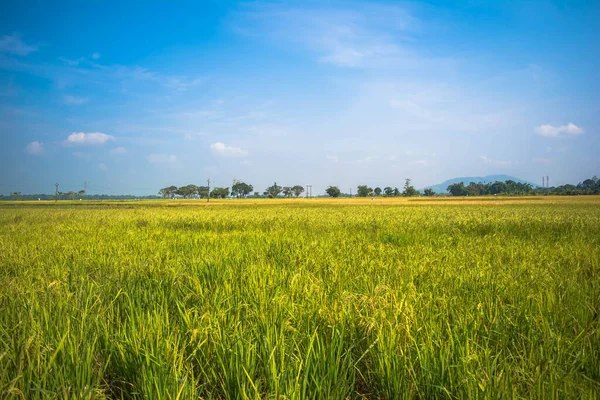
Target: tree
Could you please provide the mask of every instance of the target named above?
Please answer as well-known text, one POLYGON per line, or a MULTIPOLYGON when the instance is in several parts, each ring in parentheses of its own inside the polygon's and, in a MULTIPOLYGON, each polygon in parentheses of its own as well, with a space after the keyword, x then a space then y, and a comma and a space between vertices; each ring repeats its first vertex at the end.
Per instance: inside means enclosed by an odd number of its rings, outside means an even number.
POLYGON ((254 197, 258 198, 260 196, 260 192, 255 191, 254 193, 254 197))
POLYGON ((459 182, 448 186, 447 191, 449 191, 450 192, 452 196, 465 196, 468 194, 466 190, 465 186, 463 182, 459 182))
POLYGON ((159 195, 160 195, 164 198, 172 198, 175 194, 178 188, 175 186, 168 186, 170 187, 163 188, 159 190, 159 195))
POLYGON ((335 198, 340 196, 341 192, 341 190, 336 186, 330 186, 326 189, 326 193, 331 197, 333 197, 335 198))
POLYGON ((198 193, 198 187, 192 184, 188 184, 190 185, 183 186, 179 188, 175 191, 175 195, 176 194, 183 197, 184 198, 190 198, 198 193))
POLYGON ((396 196, 400 196, 401 192, 400 191, 396 186, 393 191, 393 195, 396 196))
POLYGON ((365 197, 369 196, 373 192, 372 188, 369 187, 365 185, 359 185, 357 188, 357 196, 361 197, 365 197))
POLYGON ((230 193, 229 187, 225 188, 215 187, 210 193, 211 198, 223 198, 223 199, 228 197, 230 193))
POLYGON ((300 196, 304 191, 304 187, 300 185, 296 185, 291 188, 293 193, 296 198, 300 196))
POLYGON ((249 185, 242 181, 238 180, 234 180, 232 185, 231 192, 232 196, 239 198, 247 197, 247 195, 251 193, 254 189, 252 185, 249 185))
POLYGON ((12 192, 11 191, 10 196, 16 198, 14 199, 19 200, 21 193, 22 192, 12 192))
POLYGON ((424 190, 424 195, 430 197, 435 196, 436 193, 431 188, 427 188, 425 189, 424 190))
POLYGON ((282 191, 282 189, 280 185, 279 187, 275 181, 274 184, 274 185, 269 187, 265 190, 264 195, 269 198, 274 198, 278 196, 282 191))
POLYGON ((292 197, 293 193, 293 191, 291 187, 283 187, 282 190, 283 195, 286 197, 292 197))
POLYGON ((377 186, 374 190, 375 195, 380 196, 382 192, 382 189, 378 187, 377 186))
POLYGON ((197 194, 199 198, 204 199, 202 198, 207 198, 209 194, 209 187, 207 186, 197 186, 196 189, 197 189, 196 194, 197 194))
POLYGON ((383 192, 385 196, 390 197, 394 195, 394 190, 390 187, 388 186, 383 189, 383 192))
POLYGON ((406 178, 404 187, 403 196, 408 197, 418 195, 418 191, 411 185, 411 180, 408 178, 406 178))
POLYGON ((84 198, 83 197, 85 194, 85 190, 79 190, 81 191, 77 191, 79 192, 77 193, 80 198, 84 198))

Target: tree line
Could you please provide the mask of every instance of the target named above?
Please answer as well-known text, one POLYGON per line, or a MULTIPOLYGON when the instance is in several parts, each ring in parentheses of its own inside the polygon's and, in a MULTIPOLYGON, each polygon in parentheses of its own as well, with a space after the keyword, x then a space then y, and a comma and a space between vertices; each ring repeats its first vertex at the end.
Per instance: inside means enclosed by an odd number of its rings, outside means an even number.
MULTIPOLYGON (((179 197, 184 198, 225 198, 229 197, 240 198, 247 198, 251 193, 255 197, 262 197, 260 192, 254 190, 253 185, 244 182, 240 180, 234 180, 231 188, 227 187, 215 187, 211 189, 207 186, 199 186, 191 184, 182 187, 170 186, 159 190, 159 195, 163 198, 169 198, 171 199, 179 197)), ((305 191, 302 185, 287 186, 281 187, 275 181, 273 185, 268 187, 262 194, 262 196, 269 198, 274 198, 280 196, 281 194, 285 197, 299 197, 305 191)))
MULTIPOLYGON (((459 196, 517 195, 523 196, 534 195, 600 195, 600 179, 595 176, 575 185, 569 184, 552 187, 535 187, 531 184, 518 182, 511 180, 488 183, 478 183, 472 182, 467 185, 461 182, 447 186, 447 193, 437 194, 430 188, 426 188, 421 192, 414 188, 410 179, 406 179, 402 191, 397 187, 386 186, 382 189, 378 187, 373 188, 367 185, 358 185, 356 197, 373 197, 377 196, 390 197, 405 196, 403 197, 444 195, 459 196)), ((209 187, 190 184, 182 187, 170 186, 159 190, 159 196, 109 195, 102 194, 88 195, 84 190, 76 191, 60 192, 56 195, 42 194, 23 194, 19 192, 11 192, 9 196, 0 195, 0 200, 73 200, 77 199, 98 200, 115 200, 169 198, 207 198, 209 194, 209 187)), ((234 180, 231 187, 216 187, 210 189, 210 198, 245 198, 249 196, 270 198, 283 197, 299 197, 306 191, 302 185, 286 186, 280 186, 275 182, 261 193, 254 190, 254 186, 239 180, 234 180)), ((338 186, 328 186, 325 192, 330 197, 350 197, 350 194, 343 193, 338 186)))
POLYGON ((472 182, 465 186, 463 182, 456 183, 448 186, 447 191, 453 196, 475 196, 498 195, 519 195, 523 196, 532 195, 589 195, 600 194, 600 180, 595 176, 585 180, 576 185, 569 184, 553 187, 534 187, 532 184, 516 182, 512 180, 508 180, 503 182, 499 181, 491 183, 478 183, 472 182))

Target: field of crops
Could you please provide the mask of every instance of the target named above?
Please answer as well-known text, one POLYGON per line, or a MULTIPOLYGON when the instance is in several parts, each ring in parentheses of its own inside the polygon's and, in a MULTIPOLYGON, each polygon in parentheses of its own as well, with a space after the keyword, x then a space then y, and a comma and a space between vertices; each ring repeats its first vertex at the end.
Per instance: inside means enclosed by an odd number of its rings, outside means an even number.
POLYGON ((563 198, 428 200, 254 200, 202 203, 198 201, 0 203, 0 398, 139 398, 158 399, 225 398, 350 399, 361 398, 600 398, 600 198, 596 197, 563 198))

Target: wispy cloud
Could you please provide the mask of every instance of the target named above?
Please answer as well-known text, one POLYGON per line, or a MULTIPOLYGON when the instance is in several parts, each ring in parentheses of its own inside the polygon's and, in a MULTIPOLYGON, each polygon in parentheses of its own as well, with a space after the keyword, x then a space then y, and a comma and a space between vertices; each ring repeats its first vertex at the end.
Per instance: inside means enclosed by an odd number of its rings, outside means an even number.
POLYGON ((265 37, 274 41, 285 41, 294 43, 315 54, 316 60, 342 67, 362 67, 374 65, 388 57, 404 53, 402 43, 408 33, 412 32, 420 22, 404 8, 393 5, 369 4, 350 7, 308 7, 292 6, 282 3, 255 3, 246 7, 245 11, 237 15, 238 20, 234 21, 234 27, 239 33, 251 36, 265 37))
POLYGON ((103 163, 99 163, 98 165, 98 169, 102 171, 105 171, 109 168, 103 163))
POLYGON ((113 136, 98 132, 88 133, 82 132, 77 133, 73 133, 66 138, 65 144, 70 145, 102 145, 109 141, 116 140, 113 136))
POLYGON ((110 153, 113 155, 122 155, 127 153, 127 151, 125 147, 120 146, 112 149, 111 149, 110 153))
POLYGON ((75 105, 80 105, 85 103, 88 102, 89 98, 76 96, 68 95, 63 96, 63 98, 64 104, 75 105))
POLYGON ((498 160, 492 159, 486 156, 479 156, 479 159, 483 161, 486 164, 492 165, 500 167, 503 167, 511 165, 513 163, 510 161, 502 160, 498 160))
POLYGON ((217 142, 210 145, 210 148, 215 154, 223 156, 230 156, 237 157, 244 156, 248 155, 248 152, 238 147, 228 146, 221 142, 217 142))
POLYGON ((95 60, 96 60, 100 59, 101 55, 99 54, 101 53, 95 52, 92 54, 92 58, 95 60))
POLYGON ((82 152, 73 152, 73 156, 77 158, 77 159, 84 160, 88 161, 92 159, 92 155, 90 153, 82 152))
POLYGON ((172 154, 151 154, 147 156, 147 161, 152 164, 173 164, 177 162, 177 156, 172 154))
POLYGON ((21 56, 25 56, 29 54, 38 50, 36 46, 28 44, 21 40, 20 35, 16 34, 11 35, 5 35, 0 38, 0 52, 15 54, 21 56))
POLYGON ((45 152, 45 148, 43 144, 37 141, 36 141, 29 143, 26 147, 26 152, 33 155, 37 155, 41 154, 45 152))
POLYGON ((567 125, 555 126, 549 124, 537 126, 534 130, 539 136, 549 137, 579 136, 584 133, 584 129, 572 123, 568 123, 567 125))

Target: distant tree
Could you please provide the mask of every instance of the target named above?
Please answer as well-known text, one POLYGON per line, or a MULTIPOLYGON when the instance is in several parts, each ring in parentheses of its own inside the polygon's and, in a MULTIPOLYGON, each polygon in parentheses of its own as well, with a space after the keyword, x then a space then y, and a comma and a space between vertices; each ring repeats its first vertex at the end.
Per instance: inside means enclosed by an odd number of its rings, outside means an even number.
POLYGON ((369 187, 365 185, 359 185, 357 188, 357 196, 361 197, 365 197, 369 196, 373 192, 372 188, 369 187))
POLYGON ((431 188, 427 188, 425 189, 424 190, 424 195, 430 197, 435 196, 435 192, 431 188))
POLYGON ((467 191, 465 186, 463 182, 459 182, 454 184, 449 185, 447 189, 453 197, 454 196, 467 196, 467 191))
POLYGON ((291 188, 295 197, 297 198, 298 197, 304 192, 304 187, 300 185, 296 185, 291 188))
POLYGON ((326 193, 331 197, 333 197, 335 198, 340 196, 341 192, 341 190, 336 186, 330 186, 326 189, 326 193))
POLYGON ((256 198, 260 197, 260 192, 255 191, 254 193, 254 197, 256 197, 256 198))
POLYGON ((10 195, 12 197, 16 200, 19 200, 21 195, 21 192, 11 192, 10 195))
POLYGON ((400 196, 401 194, 400 190, 396 187, 395 187, 393 191, 393 195, 396 196, 400 196))
POLYGON ((247 197, 253 190, 254 189, 252 185, 249 185, 242 181, 238 180, 234 180, 232 185, 231 192, 232 196, 239 198, 247 197))
POLYGON ((383 192, 385 196, 390 197, 394 195, 394 190, 390 187, 388 186, 383 189, 383 192))
POLYGON ((223 199, 228 197, 230 193, 230 191, 228 187, 227 188, 215 187, 210 193, 211 198, 223 198, 223 199))
POLYGON ((159 190, 159 195, 160 195, 164 198, 172 198, 175 194, 178 188, 175 186, 168 186, 170 187, 163 188, 159 190))
POLYGON ((378 187, 377 186, 374 190, 375 195, 380 196, 382 192, 382 189, 378 187))
POLYGON ((285 197, 292 197, 293 193, 293 191, 291 187, 287 187, 287 186, 282 188, 282 192, 285 197))
POLYGON ((69 199, 74 200, 75 196, 76 193, 73 191, 68 191, 65 195, 66 198, 71 198, 69 199))
POLYGON ((274 198, 278 196, 282 191, 282 189, 280 185, 279 187, 275 181, 274 184, 274 185, 269 187, 264 191, 264 195, 269 198, 274 198))
POLYGON ((196 186, 196 196, 197 194, 199 198, 203 199, 208 197, 209 193, 209 187, 207 186, 196 186))
POLYGON ((77 193, 80 198, 84 198, 83 197, 85 194, 85 190, 79 190, 77 193))
POLYGON ((197 194, 198 192, 198 188, 196 185, 190 184, 189 185, 183 186, 178 188, 175 192, 175 194, 176 194, 183 197, 184 198, 190 198, 197 194))
POLYGON ((410 197, 418 195, 419 193, 411 184, 411 180, 408 178, 406 178, 404 187, 403 196, 408 197, 410 197))

